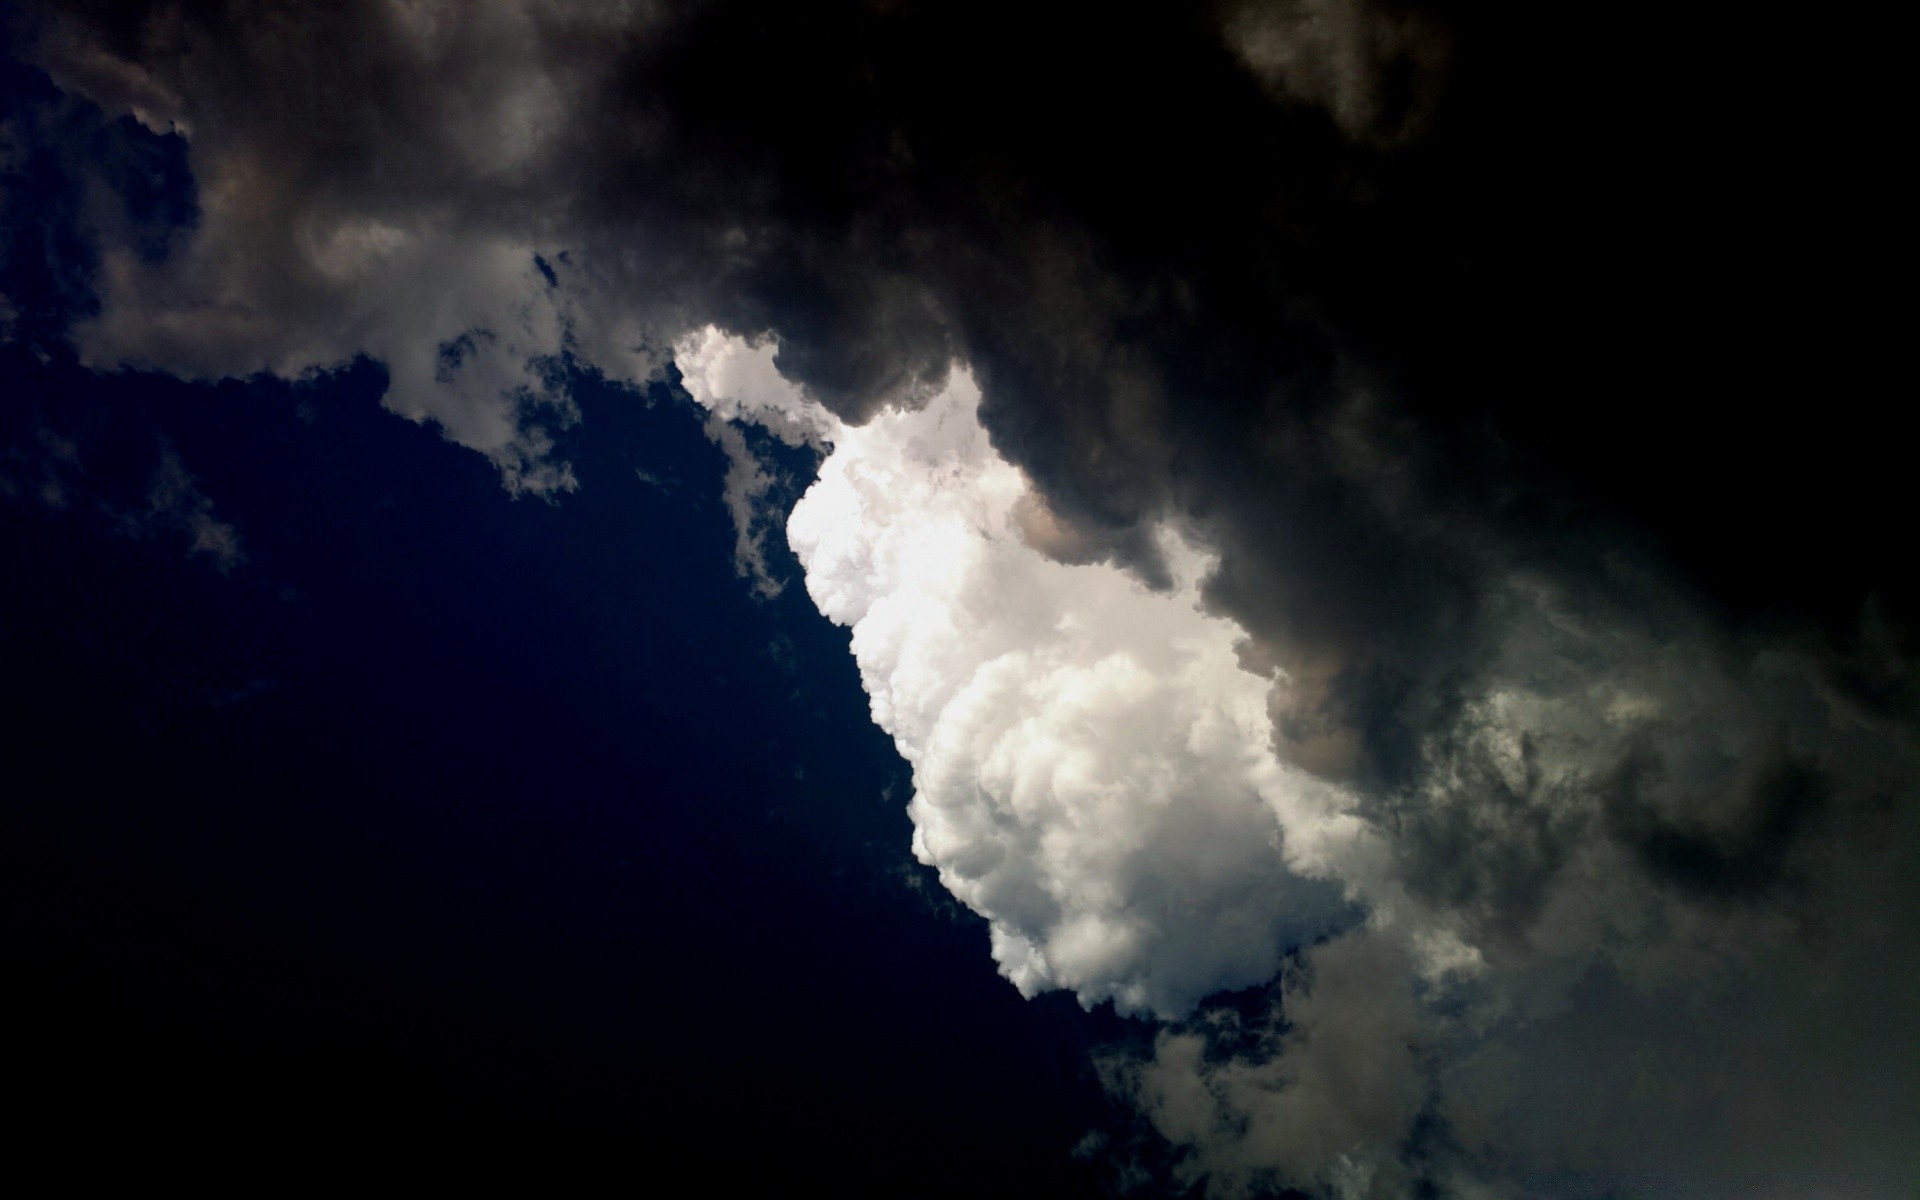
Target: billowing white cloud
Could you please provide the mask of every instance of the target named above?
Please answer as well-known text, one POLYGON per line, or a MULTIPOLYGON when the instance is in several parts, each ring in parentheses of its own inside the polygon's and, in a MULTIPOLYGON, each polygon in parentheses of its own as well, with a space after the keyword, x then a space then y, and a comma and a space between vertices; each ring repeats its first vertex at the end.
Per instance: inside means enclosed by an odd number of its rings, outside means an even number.
POLYGON ((684 342, 677 358, 692 395, 715 412, 803 430, 832 443, 817 480, 791 513, 786 532, 820 611, 853 630, 852 645, 876 719, 914 768, 914 851, 958 898, 990 921, 993 957, 1023 994, 1069 988, 1087 1005, 1110 999, 1123 1012, 1181 1016, 1208 993, 1271 978, 1286 951, 1338 925, 1345 909, 1332 872, 1362 832, 1335 789, 1277 761, 1269 745, 1267 694, 1278 683, 1242 671, 1235 656, 1236 626, 1199 608, 1196 587, 1209 561, 1170 529, 1162 537, 1179 586, 1158 593, 1111 564, 1069 565, 1049 559, 1022 536, 1027 480, 995 453, 976 415, 980 392, 964 370, 921 409, 891 410, 856 428, 840 424, 776 373, 772 347, 707 334, 684 342))

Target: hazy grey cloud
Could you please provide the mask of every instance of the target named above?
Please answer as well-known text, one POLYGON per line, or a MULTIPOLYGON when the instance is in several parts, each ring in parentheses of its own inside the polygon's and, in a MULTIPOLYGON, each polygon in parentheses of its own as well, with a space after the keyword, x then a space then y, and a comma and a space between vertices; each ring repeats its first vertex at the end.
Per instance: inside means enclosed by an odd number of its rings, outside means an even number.
POLYGON ((733 560, 736 573, 751 584, 754 594, 766 600, 779 595, 785 585, 768 564, 768 538, 776 534, 781 513, 775 507, 773 496, 778 480, 767 465, 755 454, 740 429, 715 414, 706 420, 703 432, 727 456, 728 466, 723 482, 722 499, 734 527, 735 541, 733 560))
POLYGON ((1248 1031, 1238 1014, 1216 1014, 1214 1026, 1159 1034, 1150 1060, 1109 1064, 1116 1085, 1136 1097, 1157 1129, 1170 1140, 1196 1149, 1186 1166, 1216 1194, 1243 1195, 1273 1185, 1330 1189, 1340 1195, 1406 1194, 1407 1180, 1381 1178, 1383 1172, 1398 1175, 1398 1150, 1427 1095, 1422 1061, 1431 1037, 1406 983, 1414 967, 1392 943, 1358 934, 1312 949, 1289 971, 1275 994, 1276 1012, 1248 1031), (1213 1045, 1228 1035, 1245 1044, 1239 1052, 1213 1058, 1213 1045))
POLYGON ((75 511, 102 516, 123 535, 144 539, 182 542, 189 557, 203 557, 224 575, 246 560, 241 537, 234 525, 217 517, 215 503, 164 438, 157 443, 155 462, 143 488, 130 496, 117 489, 102 489, 90 480, 83 459, 81 433, 68 434, 38 419, 29 424, 21 437, 0 447, 0 499, 32 505, 52 514, 75 511))
POLYGON ((1213 990, 1255 984, 1273 974, 1285 947, 1351 920, 1333 877, 1358 828, 1329 789, 1272 757, 1265 724, 1268 682, 1239 669, 1234 626, 1198 610, 1197 581, 1205 560, 1168 530, 1163 556, 1180 570, 1175 587, 1155 592, 1111 564, 1060 564, 1032 546, 1021 527, 1031 488, 993 449, 977 417, 979 392, 961 371, 923 408, 883 413, 857 428, 840 424, 796 386, 739 362, 750 355, 771 369, 777 348, 698 337, 682 348, 687 377, 717 413, 743 403, 710 385, 724 374, 749 386, 752 408, 781 423, 818 429, 831 450, 785 527, 817 607, 847 627, 875 719, 914 768, 914 852, 955 896, 989 920, 993 956, 1023 994, 1068 987, 1087 1005, 1110 999, 1121 1011, 1179 1016, 1213 990))
MULTIPOLYGON (((1398 789, 1370 790, 1363 808, 1388 837, 1405 908, 1365 937, 1397 941, 1415 953, 1430 929, 1449 929, 1473 954, 1386 982, 1412 1009, 1425 1064, 1420 1108, 1375 1145, 1402 1147, 1428 1121, 1445 1130, 1450 1156, 1399 1156, 1357 1194, 1408 1195, 1408 1168, 1448 1195, 1496 1185, 1518 1194, 1750 1194, 1844 1187, 1857 1194, 1896 1195, 1914 1166, 1905 1147, 1917 1107, 1895 1081, 1912 1078, 1920 1057, 1859 1032, 1892 1020, 1916 987, 1915 960, 1891 936, 1920 916, 1920 890, 1911 886, 1915 745, 1826 681, 1819 655, 1777 641, 1733 646, 1696 616, 1572 611, 1534 586, 1520 589, 1527 607, 1507 610, 1501 652, 1428 729, 1398 789)), ((1273 1106, 1310 1098, 1310 1074, 1288 1067, 1292 1046, 1225 1069, 1206 1060, 1204 1022, 1121 1081, 1225 1189, 1259 1163, 1340 1193, 1324 1157, 1282 1146, 1262 1157, 1247 1142, 1273 1106)), ((1285 1022, 1305 1025, 1313 1010, 1289 987, 1274 999, 1285 1022)), ((1407 1103, 1399 1083, 1372 1082, 1376 1107, 1407 1103)), ((1409 1039, 1383 1040, 1379 1055, 1396 1055, 1409 1039)))
POLYGON ((1236 54, 1282 101, 1319 106, 1351 137, 1392 145, 1416 137, 1427 128, 1442 89, 1451 50, 1447 28, 1418 8, 1388 0, 1251 0, 1228 7, 1224 33, 1236 54))
POLYGON ((189 554, 205 556, 224 574, 245 559, 236 527, 215 517, 213 500, 205 494, 171 447, 162 445, 159 462, 148 489, 145 511, 127 514, 123 519, 134 528, 169 531, 185 538, 189 554))

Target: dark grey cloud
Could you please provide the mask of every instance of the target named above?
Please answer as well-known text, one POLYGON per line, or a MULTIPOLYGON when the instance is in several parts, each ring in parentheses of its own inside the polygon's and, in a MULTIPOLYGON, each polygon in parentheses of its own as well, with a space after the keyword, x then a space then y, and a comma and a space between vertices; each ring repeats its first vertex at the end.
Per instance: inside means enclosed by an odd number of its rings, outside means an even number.
MULTIPOLYGON (((551 364, 564 356, 618 379, 664 372, 676 341, 707 326, 778 341, 778 369, 842 419, 923 403, 966 365, 996 450, 1034 482, 1027 541, 1066 562, 1112 561, 1167 587, 1156 528, 1170 521, 1219 554, 1205 599, 1244 630, 1243 662, 1293 682, 1272 713, 1279 756, 1353 792, 1388 850, 1372 899, 1395 895, 1427 948, 1362 930, 1276 988, 1283 1024, 1269 1055, 1226 1074, 1181 1033, 1124 1080, 1212 1180, 1392 1194, 1443 1131, 1461 1157, 1421 1185, 1468 1193, 1502 1171, 1641 1169, 1629 1145, 1531 1135, 1505 1151, 1498 1128, 1526 1105, 1491 1101, 1475 1064, 1499 1058, 1529 1087, 1637 1036, 1686 1044, 1649 996, 1760 978, 1783 998, 1737 1020, 1808 1052, 1797 1068, 1845 1112, 1861 1048, 1795 1032, 1807 995, 1838 995, 1821 1020, 1889 1010, 1912 981, 1911 948, 1888 946, 1899 969, 1854 981, 1871 929, 1902 928, 1913 808, 1915 596, 1900 551, 1909 452, 1878 376, 1892 323, 1848 277, 1879 254, 1890 208, 1874 53, 1841 17, 1780 31, 1684 5, 1650 22, 1588 7, 1324 0, 1169 5, 1123 17, 1109 6, 981 4, 64 4, 29 16, 35 55, 61 86, 188 144, 199 204, 191 230, 163 237, 101 204, 101 313, 76 334, 87 359, 209 377, 318 370, 366 353, 387 364, 390 406, 493 458, 510 487, 549 496, 573 486, 550 434, 577 417, 551 364), (1456 1011, 1433 999, 1437 937, 1473 950, 1456 1011), (1607 989, 1612 979, 1646 1012, 1582 1025, 1607 989)), ((1726 1171, 1778 1141, 1761 1099, 1741 1127, 1701 1133, 1701 1170, 1726 1171)), ((1920 1123, 1861 1117, 1879 1140, 1805 1165, 1815 1175, 1886 1158, 1920 1123)), ((753 567, 755 468, 737 454, 743 561, 753 567)), ((1716 1063, 1760 1091, 1780 1084, 1726 1041, 1716 1063)), ((1596 1078, 1592 1090, 1644 1114, 1661 1100, 1596 1078)))

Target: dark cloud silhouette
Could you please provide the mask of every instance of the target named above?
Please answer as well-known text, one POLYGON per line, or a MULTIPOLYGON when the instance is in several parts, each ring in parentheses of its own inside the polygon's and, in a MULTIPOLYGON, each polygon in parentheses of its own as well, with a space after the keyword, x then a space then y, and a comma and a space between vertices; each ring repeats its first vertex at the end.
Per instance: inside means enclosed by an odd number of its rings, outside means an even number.
POLYGON ((1828 801, 1828 787, 1815 769, 1803 763, 1783 763, 1768 768, 1752 783, 1749 799, 1740 807, 1744 826, 1723 837, 1675 826, 1644 806, 1638 798, 1639 763, 1630 759, 1606 799, 1606 813, 1616 835, 1627 841, 1652 873, 1679 886, 1709 895, 1737 898, 1752 896, 1784 882, 1788 856, 1800 832, 1828 801))

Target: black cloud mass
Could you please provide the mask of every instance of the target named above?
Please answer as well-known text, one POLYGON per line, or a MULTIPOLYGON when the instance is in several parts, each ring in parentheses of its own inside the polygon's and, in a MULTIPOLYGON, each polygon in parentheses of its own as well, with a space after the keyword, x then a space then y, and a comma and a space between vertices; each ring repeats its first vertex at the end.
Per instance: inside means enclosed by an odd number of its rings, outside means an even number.
POLYGON ((488 456, 512 491, 559 498, 576 484, 555 435, 581 419, 557 363, 632 382, 665 377, 687 338, 709 327, 777 349, 778 372, 848 428, 926 405, 968 372, 993 450, 1030 480, 1055 560, 1109 566, 1162 593, 1177 587, 1164 529, 1213 555, 1203 605, 1238 626, 1243 671, 1268 679, 1271 753, 1349 800, 1370 851, 1324 873, 1359 914, 1299 941, 1260 989, 1171 1012, 1151 1048, 1112 1053, 1103 1076, 1172 1151, 1176 1183, 1217 1195, 1900 1194, 1918 1177, 1915 727, 1910 442, 1890 363, 1903 244, 1889 29, 1864 10, 1770 18, 1743 8, 1276 0, 1125 7, 1076 3, 362 3, 57 4, 20 13, 21 46, 61 89, 185 143, 197 210, 165 220, 129 207, 110 155, 86 156, 99 309, 72 334, 83 362, 202 378, 321 372, 365 354, 388 367, 387 405, 488 456))

